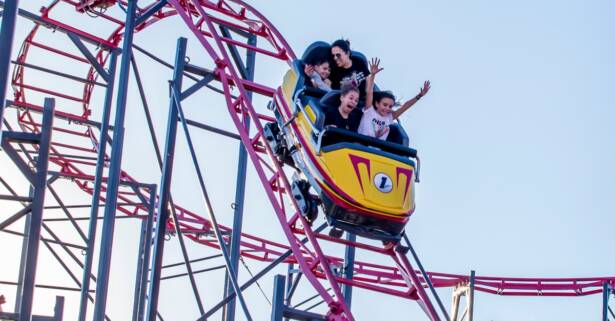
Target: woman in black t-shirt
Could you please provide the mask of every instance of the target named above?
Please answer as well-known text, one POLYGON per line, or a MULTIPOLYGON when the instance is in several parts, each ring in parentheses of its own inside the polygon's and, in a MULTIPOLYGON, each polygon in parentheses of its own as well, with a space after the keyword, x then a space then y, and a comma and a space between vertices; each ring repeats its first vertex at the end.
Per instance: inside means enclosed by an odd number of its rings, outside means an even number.
POLYGON ((345 85, 341 90, 340 106, 336 108, 327 108, 325 111, 325 115, 324 126, 329 125, 355 132, 357 131, 363 113, 357 107, 359 100, 359 90, 355 87, 351 85, 345 85))
POLYGON ((334 42, 331 46, 331 54, 334 61, 329 78, 332 84, 332 89, 339 89, 342 87, 342 83, 352 82, 359 90, 359 98, 362 102, 365 98, 366 91, 365 82, 366 78, 370 73, 365 61, 359 57, 355 56, 351 54, 350 45, 347 40, 339 39, 334 42))

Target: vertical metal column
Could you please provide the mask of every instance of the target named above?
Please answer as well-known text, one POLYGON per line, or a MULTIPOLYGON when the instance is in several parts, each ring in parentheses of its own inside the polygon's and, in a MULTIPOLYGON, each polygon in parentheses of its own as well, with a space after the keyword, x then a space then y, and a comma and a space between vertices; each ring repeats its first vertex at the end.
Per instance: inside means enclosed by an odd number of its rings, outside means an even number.
POLYGON ((13 45, 14 33, 18 9, 19 0, 12 0, 10 1, 6 1, 4 5, 4 10, 2 14, 2 20, 0 30, 0 136, 1 134, 5 105, 7 88, 10 75, 10 62, 13 45))
MULTIPOLYGON (((245 190, 246 173, 248 157, 245 147, 240 142, 237 174, 233 228, 230 243, 230 260, 236 275, 238 270, 240 255, 240 245, 243 217, 245 190)), ((253 81, 254 77, 255 59, 255 52, 249 49, 246 56, 246 67, 241 73, 248 81, 253 81)), ((236 302, 233 298, 225 308, 226 315, 222 317, 227 321, 235 321, 235 312, 236 302)), ((225 297, 234 293, 228 277, 225 280, 225 297)), ((256 46, 256 37, 252 35, 248 40, 248 45, 256 46)), ((249 117, 244 117, 244 123, 246 127, 250 127, 249 117)), ((247 92, 248 100, 252 100, 252 92, 247 92)), ((240 57, 236 57, 238 60, 240 57)))
MULTIPOLYGON (((354 267, 356 248, 353 246, 347 245, 345 251, 345 257, 343 271, 343 276, 347 279, 351 281, 353 277, 354 267)), ((343 286, 343 292, 344 298, 348 307, 351 308, 352 296, 352 286, 348 284, 343 286)), ((347 231, 347 240, 351 242, 356 242, 356 235, 347 231)))
MULTIPOLYGON (((24 237, 22 240, 22 246, 20 259, 20 263, 17 286, 16 291, 16 296, 19 297, 22 291, 23 279, 25 268, 26 261, 25 259, 27 255, 27 245, 28 239, 24 237)), ((30 228, 31 222, 31 216, 26 214, 24 225, 24 234, 25 236, 30 228)), ((20 299, 15 301, 14 311, 20 311, 20 299)), ((32 185, 30 185, 29 192, 29 197, 33 199, 34 195, 34 189, 32 185)), ((35 161, 37 160, 37 157, 34 157, 35 161)))
POLYGON ((63 321, 64 311, 65 298, 64 297, 56 296, 56 300, 54 308, 54 320, 52 321, 63 321))
POLYGON ((476 271, 472 270, 470 276, 470 281, 468 295, 468 321, 473 321, 474 300, 475 280, 475 272, 476 271))
POLYGON ((282 275, 276 275, 274 278, 274 288, 273 301, 272 308, 271 321, 282 321, 283 316, 285 307, 284 303, 285 289, 285 277, 282 275))
POLYGON ((141 221, 140 237, 138 253, 137 269, 136 274, 135 281, 135 285, 133 299, 133 309, 132 320, 137 320, 140 301, 141 287, 141 277, 143 273, 147 273, 147 271, 143 271, 144 259, 144 254, 145 245, 148 241, 147 236, 147 228, 148 220, 146 219, 141 221))
MULTIPOLYGON (((161 181, 160 186, 155 238, 152 266, 152 270, 150 278, 149 301, 146 318, 147 321, 155 321, 158 302, 161 271, 167 220, 170 218, 170 191, 173 168, 178 122, 178 109, 175 105, 175 99, 170 99, 166 138, 161 181)), ((173 85, 179 93, 182 83, 182 79, 185 61, 187 42, 187 38, 179 38, 177 45, 174 74, 173 77, 173 85)))
POLYGON ((460 299, 463 291, 459 288, 463 286, 458 284, 458 285, 453 288, 452 296, 451 311, 450 320, 453 321, 457 321, 458 314, 459 310, 460 299))
POLYGON ((116 107, 110 167, 108 175, 108 179, 106 199, 100 248, 98 273, 97 274, 96 295, 94 313, 94 321, 104 321, 105 315, 110 269, 116 209, 117 205, 117 198, 119 186, 124 136, 124 125, 130 69, 130 64, 132 53, 132 47, 137 4, 137 0, 129 0, 126 15, 125 28, 119 77, 118 92, 116 107))
POLYGON ((33 183, 34 189, 31 215, 31 224, 26 236, 28 240, 27 247, 27 254, 25 260, 25 265, 24 274, 20 276, 23 280, 22 290, 19 296, 19 321, 30 321, 32 312, 32 303, 33 299, 40 237, 47 179, 48 164, 48 160, 51 141, 55 102, 52 98, 45 98, 43 117, 40 135, 38 159, 36 165, 36 172, 33 183))
POLYGON ((147 248, 150 241, 150 223, 153 218, 150 214, 153 212, 150 208, 154 205, 150 195, 150 202, 148 205, 148 217, 141 222, 141 229, 138 253, 137 271, 136 271, 134 295, 133 300, 133 309, 132 320, 134 321, 138 320, 139 314, 139 308, 141 304, 141 300, 144 289, 144 280, 143 276, 147 274, 147 261, 148 259, 147 248))
POLYGON ((609 321, 608 316, 609 305, 609 300, 611 289, 608 282, 605 281, 603 284, 603 306, 602 317, 602 321, 609 321))
POLYGON ((114 82, 118 51, 113 51, 111 54, 109 70, 109 80, 107 84, 99 138, 98 143, 99 143, 96 166, 94 184, 89 222, 88 236, 82 280, 82 283, 78 321, 85 321, 86 317, 89 293, 95 243, 102 182, 105 164, 106 148, 108 140, 109 123, 114 89, 114 82))
MULTIPOLYGON (((284 304, 290 306, 292 301, 293 287, 293 283, 295 282, 293 274, 294 270, 294 264, 288 264, 287 267, 287 278, 288 282, 286 284, 285 296, 285 300, 284 304)), ((299 281, 298 279, 297 282, 299 281)))
POLYGON ((139 290, 138 295, 135 299, 137 305, 136 318, 133 311, 133 321, 142 321, 144 316, 147 289, 148 279, 148 272, 150 267, 151 251, 151 245, 153 232, 153 228, 156 210, 156 201, 157 185, 153 184, 148 187, 150 192, 149 199, 147 223, 145 227, 145 241, 143 251, 140 257, 142 260, 142 265, 140 271, 139 290))

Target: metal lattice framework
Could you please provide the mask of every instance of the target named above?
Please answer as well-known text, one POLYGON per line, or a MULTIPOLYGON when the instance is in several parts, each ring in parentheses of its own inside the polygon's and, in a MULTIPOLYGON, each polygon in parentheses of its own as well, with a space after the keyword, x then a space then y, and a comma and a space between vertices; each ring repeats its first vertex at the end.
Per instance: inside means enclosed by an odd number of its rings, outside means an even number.
MULTIPOLYGON (((66 121, 53 123, 49 143, 47 191, 62 205, 62 196, 54 192, 51 184, 59 177, 71 179, 74 184, 92 198, 89 231, 84 231, 71 220, 84 242, 83 279, 75 281, 82 291, 79 319, 85 320, 88 299, 95 302, 94 320, 104 320, 114 224, 116 213, 144 219, 140 264, 139 300, 132 318, 155 320, 162 263, 165 233, 172 230, 179 238, 186 258, 184 238, 222 251, 229 277, 226 298, 207 312, 198 300, 202 321, 237 297, 247 318, 252 319, 241 292, 271 268, 266 268, 246 284, 240 285, 236 277, 239 257, 277 264, 282 263, 298 265, 303 276, 327 305, 326 320, 355 320, 349 305, 352 287, 418 301, 430 320, 450 319, 433 288, 471 287, 472 291, 514 296, 580 296, 605 293, 607 307, 610 290, 615 284, 615 277, 579 278, 512 278, 459 275, 424 271, 408 239, 402 244, 375 245, 353 237, 338 239, 321 232, 323 228, 312 228, 298 212, 295 199, 289 196, 289 173, 275 157, 263 137, 263 125, 275 119, 270 111, 253 104, 253 95, 258 95, 274 102, 287 119, 292 117, 291 106, 286 106, 277 83, 265 84, 254 81, 255 57, 265 57, 280 64, 290 65, 296 56, 284 38, 262 14, 242 1, 172 0, 151 1, 138 7, 137 2, 55 0, 42 9, 40 15, 22 11, 20 15, 35 25, 25 39, 13 64, 12 82, 13 96, 5 105, 16 110, 16 122, 22 132, 40 136, 47 128, 40 116, 46 109, 30 98, 42 95, 55 99, 54 118, 66 121), (283 243, 246 233, 232 233, 234 229, 217 223, 201 171, 189 128, 207 129, 241 141, 244 161, 250 160, 287 241, 283 243), (138 68, 132 54, 133 48, 155 59, 159 59, 133 44, 133 36, 167 18, 182 22, 201 47, 202 53, 210 58, 211 66, 199 67, 186 61, 186 39, 179 39, 174 67, 165 150, 161 152, 155 137, 138 68), (130 67, 137 82, 162 173, 160 186, 142 182, 121 169, 127 88, 130 67), (195 213, 173 202, 170 194, 176 134, 181 129, 185 135, 207 209, 207 213, 195 213), (182 101, 197 91, 205 88, 219 93, 223 98, 235 131, 228 132, 188 119, 182 107, 182 101), (96 230, 96 216, 101 205, 105 207, 95 298, 89 295, 96 230), (43 52, 47 61, 64 60, 79 66, 83 73, 78 76, 37 64, 33 50, 43 52), (67 37, 77 51, 45 41, 53 30, 59 37, 67 37), (95 15, 97 27, 88 30, 73 22, 85 18, 86 14, 95 15), (64 80, 61 85, 30 76, 31 70, 64 80), (368 252, 380 259, 368 262, 356 261, 354 251, 368 252), (331 243, 348 249, 345 257, 327 250, 331 243), (105 93, 102 106, 91 99, 98 88, 103 88, 105 93), (110 124, 114 90, 118 91, 114 125, 110 124), (122 10, 106 13, 99 9, 108 5, 119 6, 122 10), (149 252, 153 251, 152 272, 148 274, 149 252), (184 77, 194 81, 190 87, 182 88, 184 77), (231 34, 239 35, 247 41, 236 40, 231 34), (246 52, 245 62, 240 56, 240 52, 246 52), (436 300, 441 311, 437 310, 432 300, 436 300), (101 114, 101 119, 94 119, 93 114, 101 114)), ((4 151, 21 148, 22 152, 9 155, 17 163, 35 163, 35 157, 42 157, 38 141, 3 141, 4 151)), ((3 229, 28 213, 31 209, 15 214, 0 224, 3 229)), ((199 297, 190 264, 185 260, 195 295, 199 297)), ((11 131, 10 122, 4 122, 3 129, 11 131)), ((1 7, 8 9, 8 2, 1 7)))

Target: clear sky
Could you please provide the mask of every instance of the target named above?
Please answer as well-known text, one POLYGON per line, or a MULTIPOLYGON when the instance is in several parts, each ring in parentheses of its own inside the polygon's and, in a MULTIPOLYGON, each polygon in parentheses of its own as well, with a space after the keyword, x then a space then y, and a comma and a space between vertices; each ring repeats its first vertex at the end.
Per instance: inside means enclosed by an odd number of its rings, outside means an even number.
MULTIPOLYGON (((615 160, 615 90, 615 47, 612 41, 614 4, 607 1, 389 1, 367 2, 327 1, 293 2, 277 1, 257 6, 280 28, 294 48, 302 48, 313 39, 350 38, 353 49, 362 51, 367 57, 381 57, 384 68, 378 84, 404 98, 412 97, 426 78, 432 81, 432 92, 401 118, 422 158, 422 181, 417 188, 417 212, 407 228, 427 268, 431 270, 464 273, 473 268, 480 275, 551 277, 613 275, 613 258, 609 254, 615 241, 613 230, 615 223, 611 206, 615 189, 615 172, 612 166, 615 160), (295 12, 307 12, 310 18, 304 24, 296 25, 295 12)), ((539 298, 517 299, 481 295, 477 297, 476 320, 586 320, 599 318, 600 297, 577 300, 539 298)))
MULTIPOLYGON (((611 1, 482 1, 272 1, 250 2, 275 25, 299 56, 311 41, 350 38, 353 49, 381 59, 384 71, 379 74, 379 87, 394 91, 400 99, 409 99, 417 93, 424 80, 431 80, 432 91, 401 119, 422 159, 421 183, 417 185, 417 209, 407 230, 427 270, 463 274, 475 269, 478 275, 525 277, 582 277, 615 275, 613 251, 615 218, 611 207, 615 194, 615 90, 615 46, 613 39, 615 3, 611 1)), ((474 320, 498 321, 595 320, 600 317, 601 295, 579 298, 508 298, 478 293, 474 320)), ((382 320, 403 317, 422 320, 422 313, 415 303, 356 291, 354 307, 358 320, 382 320)), ((158 172, 150 147, 142 143, 142 135, 128 135, 124 168, 143 181, 158 183, 158 172)), ((259 235, 281 235, 266 209, 268 205, 252 172, 248 177, 248 212, 258 212, 258 217, 247 218, 246 231, 259 235)), ((159 137, 164 133, 167 100, 166 81, 172 74, 166 69, 150 70, 146 61, 142 62, 150 86, 159 81, 158 91, 149 92, 159 137)), ((174 38, 183 30, 177 18, 136 40, 171 61, 174 51, 174 38)), ((190 168, 180 168, 176 174, 181 184, 174 189, 190 209, 203 209, 201 200, 192 196, 197 186, 190 168)), ((236 144, 219 138, 201 144, 203 165, 224 166, 228 158, 211 156, 210 150, 236 152, 236 144)), ((167 312, 187 307, 180 318, 190 319, 196 314, 190 292, 173 292, 164 296, 167 312)), ((228 207, 234 193, 220 189, 211 191, 223 223, 231 224, 228 207)), ((118 226, 118 240, 133 252, 137 223, 118 226)), ((133 268, 129 249, 114 251, 117 269, 129 268, 125 282, 132 282, 133 268)), ((268 307, 258 291, 248 293, 258 321, 268 319, 268 307)), ((235 163, 222 170, 207 170, 209 181, 234 181, 235 163)), ((284 70, 264 67, 256 72, 267 85, 276 86, 284 70)), ((139 110, 128 112, 129 133, 146 132, 139 110)), ((0 234, 2 243, 16 245, 5 249, 12 261, 18 259, 17 238, 0 234)), ((1 265, 1 280, 11 279, 16 270, 14 262, 1 265)), ((192 61, 206 60, 193 39, 189 43, 192 61)), ((119 302, 121 287, 116 287, 112 301, 118 312, 130 305, 119 302)), ((176 246, 170 245, 168 262, 176 261, 180 254, 176 246)), ((186 147, 180 142, 178 162, 186 165, 186 147)), ((266 295, 271 296, 271 278, 262 282, 266 295)), ((22 21, 18 35, 23 37, 31 25, 22 21)), ((3 179, 7 174, 7 156, 1 155, 3 179)), ((191 245, 192 258, 203 254, 201 247, 191 245)), ((450 302, 450 291, 440 291, 447 306, 450 302)), ((13 296, 11 287, 0 286, 0 292, 13 296)), ((35 12, 40 4, 20 2, 35 12)), ((139 104, 133 86, 130 103, 139 104)), ((209 303, 219 297, 218 293, 206 296, 209 303)), ((206 113, 212 120, 224 114, 206 113)), ((187 291, 185 280, 176 288, 187 291)), ((254 271, 261 265, 247 262, 254 271)), ((2 212, 0 219, 11 214, 2 212)))

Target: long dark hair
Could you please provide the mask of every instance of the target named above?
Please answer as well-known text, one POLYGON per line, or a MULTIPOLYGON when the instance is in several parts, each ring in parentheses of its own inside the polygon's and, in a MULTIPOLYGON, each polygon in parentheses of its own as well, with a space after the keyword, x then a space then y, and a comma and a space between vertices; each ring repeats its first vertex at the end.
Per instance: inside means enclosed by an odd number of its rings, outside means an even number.
POLYGON ((375 91, 373 94, 374 102, 375 104, 380 102, 381 100, 385 98, 389 98, 393 100, 394 104, 396 102, 396 98, 392 92, 390 91, 375 91))
POLYGON ((313 48, 308 48, 309 52, 304 56, 303 61, 305 64, 312 65, 319 65, 325 62, 332 63, 331 52, 331 48, 328 44, 324 43, 324 45, 316 46, 313 48))
POLYGON ((350 47, 350 43, 348 40, 342 39, 338 39, 331 44, 331 48, 336 47, 338 47, 343 51, 348 54, 352 53, 351 52, 350 47))

